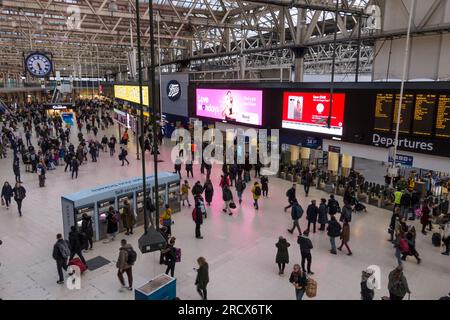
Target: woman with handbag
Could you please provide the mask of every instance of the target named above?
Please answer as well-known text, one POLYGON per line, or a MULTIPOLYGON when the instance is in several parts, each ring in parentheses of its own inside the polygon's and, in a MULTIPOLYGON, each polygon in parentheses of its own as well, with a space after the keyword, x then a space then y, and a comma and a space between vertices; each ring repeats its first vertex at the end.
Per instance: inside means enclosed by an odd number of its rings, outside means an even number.
POLYGON ((302 271, 299 264, 295 264, 293 267, 293 271, 289 279, 290 283, 292 283, 295 289, 296 299, 297 300, 302 300, 303 297, 305 293, 307 285, 307 280, 306 273, 302 271))
POLYGON ((2 205, 6 205, 6 207, 8 210, 11 202, 11 199, 13 195, 13 190, 10 184, 6 181, 4 184, 4 185, 1 192, 1 199, 2 205))

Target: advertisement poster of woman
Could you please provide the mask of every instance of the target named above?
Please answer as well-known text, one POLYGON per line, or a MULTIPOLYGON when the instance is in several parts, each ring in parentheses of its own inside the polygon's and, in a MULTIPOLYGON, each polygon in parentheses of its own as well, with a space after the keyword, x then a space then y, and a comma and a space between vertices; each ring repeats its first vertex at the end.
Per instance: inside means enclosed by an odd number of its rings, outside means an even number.
POLYGON ((235 121, 236 119, 237 112, 237 108, 234 104, 234 100, 231 91, 228 91, 226 95, 224 105, 224 109, 222 113, 222 118, 225 120, 231 120, 235 121))

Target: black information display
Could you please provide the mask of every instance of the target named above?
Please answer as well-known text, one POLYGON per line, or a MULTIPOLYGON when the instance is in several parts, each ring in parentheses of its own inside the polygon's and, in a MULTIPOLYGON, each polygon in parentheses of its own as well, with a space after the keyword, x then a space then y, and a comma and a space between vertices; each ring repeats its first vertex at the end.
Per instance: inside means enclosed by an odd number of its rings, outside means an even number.
MULTIPOLYGON (((405 94, 403 97, 400 116, 400 121, 399 132, 404 133, 410 133, 411 129, 411 120, 414 108, 414 95, 410 94, 405 94)), ((400 100, 400 95, 396 95, 393 119, 393 126, 392 131, 396 131, 398 111, 400 100)))
POLYGON ((436 126, 436 136, 439 137, 450 138, 450 95, 441 95, 439 98, 437 117, 436 126))
POLYGON ((437 96, 434 94, 417 94, 416 99, 414 116, 413 129, 413 134, 425 136, 431 136, 433 131, 433 125, 435 116, 436 104, 436 100, 437 96))
POLYGON ((382 131, 389 132, 391 127, 393 107, 394 98, 394 94, 377 94, 376 100, 375 115, 375 122, 374 129, 378 131, 382 131))

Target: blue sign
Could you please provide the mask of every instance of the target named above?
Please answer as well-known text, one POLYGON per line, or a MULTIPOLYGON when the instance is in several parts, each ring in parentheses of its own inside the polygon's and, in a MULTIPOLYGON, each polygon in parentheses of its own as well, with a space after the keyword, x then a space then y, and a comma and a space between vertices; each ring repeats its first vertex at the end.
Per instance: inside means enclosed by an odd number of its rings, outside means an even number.
MULTIPOLYGON (((395 162, 399 164, 403 167, 412 167, 413 165, 413 157, 411 156, 399 154, 396 155, 396 160, 395 162)), ((388 161, 392 163, 393 161, 393 157, 390 155, 388 159, 388 161)))

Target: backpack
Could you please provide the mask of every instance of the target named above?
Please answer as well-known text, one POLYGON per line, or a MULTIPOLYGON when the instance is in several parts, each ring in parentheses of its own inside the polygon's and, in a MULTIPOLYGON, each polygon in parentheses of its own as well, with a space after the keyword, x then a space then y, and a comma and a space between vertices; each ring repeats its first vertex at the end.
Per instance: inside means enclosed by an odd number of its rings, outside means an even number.
POLYGON ((399 244, 399 248, 402 253, 409 252, 409 245, 407 240, 403 238, 401 240, 400 238, 399 244))
POLYGON ((60 244, 58 245, 61 256, 65 259, 69 258, 71 253, 67 240, 65 240, 60 244))
POLYGON ((317 283, 314 279, 310 278, 307 280, 307 284, 305 292, 308 298, 314 298, 317 294, 317 283))
POLYGON ((136 251, 132 248, 128 249, 127 250, 128 255, 127 258, 127 264, 130 265, 134 265, 137 259, 137 255, 136 251))
POLYGON ((181 262, 181 249, 179 248, 175 248, 175 262, 181 262))
POLYGON ((255 188, 255 194, 256 196, 260 196, 261 194, 261 189, 259 186, 255 188))

